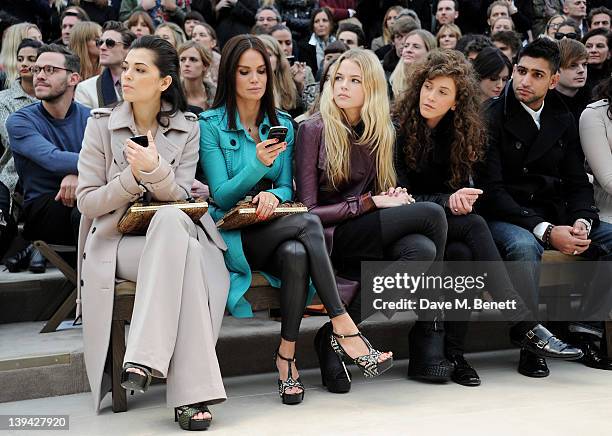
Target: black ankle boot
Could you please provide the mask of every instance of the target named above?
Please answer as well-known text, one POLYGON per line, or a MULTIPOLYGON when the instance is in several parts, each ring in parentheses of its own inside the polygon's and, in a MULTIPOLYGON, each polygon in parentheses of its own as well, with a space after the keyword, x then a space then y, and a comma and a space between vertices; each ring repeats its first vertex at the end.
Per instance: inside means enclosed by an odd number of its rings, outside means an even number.
POLYGON ((338 356, 331 347, 330 342, 330 338, 332 331, 332 327, 331 322, 326 322, 318 331, 314 339, 314 343, 318 358, 321 372, 322 383, 331 393, 345 393, 350 391, 351 383, 350 371, 346 367, 338 356))
POLYGON ((453 370, 453 365, 446 358, 444 352, 444 335, 443 324, 438 321, 418 321, 409 333, 409 351, 410 355, 408 371, 408 377, 425 381, 442 383, 450 380, 453 370))

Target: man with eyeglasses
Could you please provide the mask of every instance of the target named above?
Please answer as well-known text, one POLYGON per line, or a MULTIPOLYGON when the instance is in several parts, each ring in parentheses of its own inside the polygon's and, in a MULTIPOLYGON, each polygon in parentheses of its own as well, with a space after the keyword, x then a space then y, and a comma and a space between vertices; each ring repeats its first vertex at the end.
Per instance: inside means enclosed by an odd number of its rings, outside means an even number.
POLYGON ((266 34, 270 34, 272 28, 281 22, 281 18, 280 14, 276 8, 272 6, 265 6, 258 9, 255 16, 256 25, 263 30, 266 34))
POLYGON ((76 245, 80 216, 76 204, 76 190, 78 178, 77 163, 90 109, 73 101, 74 90, 80 79, 80 67, 79 58, 66 48, 55 44, 48 44, 38 49, 36 63, 31 67, 35 94, 41 101, 25 107, 9 116, 6 125, 16 168, 24 190, 24 213, 25 217, 24 236, 30 240, 42 239, 50 243, 76 245))
POLYGON ((100 64, 105 68, 101 74, 90 78, 78 84, 75 93, 75 100, 80 103, 93 109, 113 105, 122 99, 120 79, 122 70, 122 63, 127 55, 129 47, 136 37, 126 26, 117 21, 110 21, 104 24, 102 36, 96 42, 100 52, 99 56, 100 64))
POLYGON ((587 10, 587 0, 565 0, 563 4, 563 14, 568 18, 570 18, 579 23, 579 36, 581 39, 588 30, 586 22, 587 10))

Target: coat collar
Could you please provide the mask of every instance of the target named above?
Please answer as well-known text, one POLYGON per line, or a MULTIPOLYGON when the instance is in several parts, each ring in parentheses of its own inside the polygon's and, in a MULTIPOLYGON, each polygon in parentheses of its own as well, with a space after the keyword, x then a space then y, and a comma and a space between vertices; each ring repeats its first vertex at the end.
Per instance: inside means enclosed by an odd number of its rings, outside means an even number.
MULTIPOLYGON (((130 102, 122 102, 115 107, 111 113, 109 121, 109 130, 115 130, 127 128, 136 133, 136 127, 130 102)), ((192 128, 180 111, 168 119, 168 125, 164 127, 160 125, 158 132, 160 131, 165 134, 168 130, 178 130, 184 132, 189 132, 192 128)), ((170 104, 162 101, 162 110, 170 110, 170 104)))
POLYGON ((549 91, 545 99, 545 104, 540 119, 540 129, 538 130, 531 116, 521 106, 515 96, 512 86, 512 81, 509 81, 504 93, 504 128, 529 148, 525 163, 533 162, 547 153, 565 133, 570 124, 571 118, 567 107, 554 92, 549 91))
MULTIPOLYGON (((220 117, 220 128, 225 131, 230 132, 237 132, 242 131, 247 134, 246 130, 241 123, 240 118, 236 110, 235 121, 236 129, 231 129, 229 126, 229 115, 225 107, 221 107, 216 110, 220 117)), ((259 127, 260 133, 261 134, 263 129, 266 133, 271 126, 271 124, 267 113, 265 113, 262 121, 259 127)))

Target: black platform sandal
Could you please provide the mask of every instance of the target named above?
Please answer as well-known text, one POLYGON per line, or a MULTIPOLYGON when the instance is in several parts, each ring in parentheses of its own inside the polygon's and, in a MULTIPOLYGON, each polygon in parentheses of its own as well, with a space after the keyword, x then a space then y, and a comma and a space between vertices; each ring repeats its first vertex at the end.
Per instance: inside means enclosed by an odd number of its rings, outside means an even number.
POLYGON ((278 350, 274 353, 274 363, 276 367, 277 357, 287 362, 288 362, 288 376, 287 380, 283 381, 279 379, 278 382, 279 394, 282 400, 282 403, 290 405, 302 403, 305 389, 299 377, 293 380, 291 364, 295 362, 295 357, 291 359, 281 356, 278 350), (292 394, 286 393, 287 390, 293 388, 297 388, 301 389, 301 392, 292 394))
POLYGON ((372 378, 381 375, 393 366, 393 357, 390 357, 382 362, 377 361, 383 353, 373 348, 368 340, 360 332, 350 335, 340 335, 332 331, 332 334, 330 338, 331 347, 342 360, 356 364, 366 378, 372 378), (344 349, 337 339, 351 338, 352 337, 360 337, 368 348, 369 352, 368 354, 352 358, 344 349))
POLYGON ((212 417, 207 419, 194 419, 193 417, 199 413, 211 413, 206 404, 200 403, 196 403, 190 405, 180 406, 175 408, 175 422, 179 422, 180 429, 191 431, 200 431, 208 429, 212 421, 212 417))
POLYGON ((122 373, 121 374, 121 386, 127 390, 136 391, 143 393, 147 390, 152 380, 151 368, 145 366, 128 362, 124 364, 122 373), (130 367, 142 371, 145 375, 134 372, 127 371, 130 367))
POLYGON ((340 357, 335 353, 330 344, 330 339, 332 331, 332 327, 331 322, 328 322, 320 328, 315 337, 314 342, 316 352, 318 357, 323 387, 326 386, 329 392, 336 393, 345 393, 350 391, 351 385, 351 376, 350 372, 340 357))

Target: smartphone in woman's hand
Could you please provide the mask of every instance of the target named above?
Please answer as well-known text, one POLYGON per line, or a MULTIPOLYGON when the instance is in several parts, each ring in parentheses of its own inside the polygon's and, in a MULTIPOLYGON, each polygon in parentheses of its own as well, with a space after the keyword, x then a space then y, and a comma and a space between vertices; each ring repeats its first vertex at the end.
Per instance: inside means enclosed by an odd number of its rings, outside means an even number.
MULTIPOLYGON (((285 141, 288 132, 288 128, 283 126, 274 126, 270 128, 270 129, 268 137, 268 140, 273 139, 278 139, 278 142, 276 144, 278 144, 285 141)), ((275 144, 271 144, 266 146, 266 148, 275 145, 275 144)))

